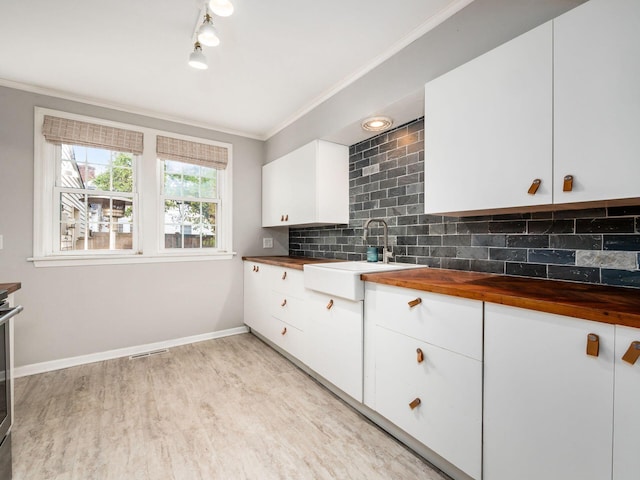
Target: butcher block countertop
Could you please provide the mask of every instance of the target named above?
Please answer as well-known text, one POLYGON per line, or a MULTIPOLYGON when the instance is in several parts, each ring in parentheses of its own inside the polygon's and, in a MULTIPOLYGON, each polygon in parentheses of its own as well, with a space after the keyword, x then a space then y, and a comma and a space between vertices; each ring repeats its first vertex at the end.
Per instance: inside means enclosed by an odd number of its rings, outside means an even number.
POLYGON ((17 282, 12 282, 14 283, 0 283, 0 290, 7 290, 9 294, 10 293, 14 293, 15 292, 21 288, 21 283, 17 282))
POLYGON ((614 324, 640 328, 640 289, 592 285, 550 280, 533 279, 439 269, 422 268, 416 269, 380 273, 362 274, 361 279, 365 281, 436 293, 444 294, 550 313, 614 324))
POLYGON ((302 270, 305 264, 320 263, 327 263, 341 260, 336 260, 321 258, 302 257, 280 256, 245 256, 241 258, 246 261, 252 261, 254 262, 302 270))

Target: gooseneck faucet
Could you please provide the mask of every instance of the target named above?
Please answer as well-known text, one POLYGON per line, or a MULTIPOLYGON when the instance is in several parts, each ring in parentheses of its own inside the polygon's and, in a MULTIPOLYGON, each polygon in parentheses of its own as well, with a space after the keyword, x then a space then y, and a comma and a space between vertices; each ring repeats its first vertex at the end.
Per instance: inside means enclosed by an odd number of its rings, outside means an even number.
POLYGON ((366 242, 367 238, 369 225, 374 222, 380 223, 383 225, 384 233, 384 239, 383 254, 382 256, 384 264, 387 264, 389 259, 393 256, 393 253, 390 251, 388 241, 388 224, 384 219, 380 218, 370 218, 365 222, 363 230, 363 241, 366 242))

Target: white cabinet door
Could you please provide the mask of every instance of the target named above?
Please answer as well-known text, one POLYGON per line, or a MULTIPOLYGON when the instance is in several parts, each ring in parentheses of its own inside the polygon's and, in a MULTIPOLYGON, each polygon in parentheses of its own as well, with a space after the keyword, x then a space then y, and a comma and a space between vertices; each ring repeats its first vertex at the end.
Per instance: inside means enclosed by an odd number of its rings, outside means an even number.
POLYGON ((554 159, 555 170, 554 203, 579 202, 640 197, 640 87, 640 2, 636 0, 591 0, 554 20, 554 120, 555 124, 554 159), (564 175, 574 175, 573 192, 563 192, 563 179, 564 175))
POLYGON ((484 412, 484 480, 565 480, 569 479, 600 480, 611 478, 612 456, 614 329, 612 325, 487 303, 485 309, 484 412), (587 334, 599 335, 599 357, 586 355, 587 334))
POLYGON ((264 227, 298 225, 315 225, 348 223, 348 147, 319 140, 316 140, 268 164, 263 167, 262 222, 264 227))
POLYGON ((425 92, 425 213, 449 213, 552 204, 552 24, 549 22, 453 70, 426 84, 425 92), (527 193, 536 178, 542 181, 535 195, 527 193))
POLYGON ((272 275, 268 275, 273 267, 255 262, 244 261, 244 275, 243 279, 244 285, 244 323, 258 332, 264 334, 265 329, 270 319, 270 313, 267 307, 271 287, 270 286, 272 275))
POLYGON ((633 365, 621 359, 630 348, 636 348, 640 339, 640 329, 616 326, 615 369, 614 442, 614 449, 613 480, 637 480, 640 476, 640 358, 633 365))
POLYGON ((375 327, 376 335, 375 372, 375 405, 377 411, 438 454, 474 478, 481 479, 482 441, 482 363, 478 361, 380 327, 375 327), (419 400, 419 405, 409 405, 419 400), (417 357, 421 354, 422 361, 417 357))
POLYGON ((350 301, 314 292, 308 296, 308 307, 309 319, 306 332, 310 342, 308 356, 308 364, 312 369, 359 402, 363 400, 363 301, 350 301))
POLYGON ((293 224, 302 224, 311 222, 315 213, 315 157, 316 143, 313 142, 263 167, 263 226, 283 226, 293 224))

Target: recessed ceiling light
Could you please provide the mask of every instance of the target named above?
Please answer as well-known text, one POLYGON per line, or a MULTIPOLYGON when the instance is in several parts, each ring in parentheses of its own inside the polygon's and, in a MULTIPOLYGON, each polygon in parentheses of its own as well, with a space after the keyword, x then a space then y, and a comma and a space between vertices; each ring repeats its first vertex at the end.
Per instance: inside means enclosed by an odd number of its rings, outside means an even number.
POLYGON ((364 130, 374 132, 379 132, 385 130, 389 128, 393 125, 393 121, 391 118, 384 116, 377 116, 375 117, 371 117, 364 120, 361 125, 364 130))

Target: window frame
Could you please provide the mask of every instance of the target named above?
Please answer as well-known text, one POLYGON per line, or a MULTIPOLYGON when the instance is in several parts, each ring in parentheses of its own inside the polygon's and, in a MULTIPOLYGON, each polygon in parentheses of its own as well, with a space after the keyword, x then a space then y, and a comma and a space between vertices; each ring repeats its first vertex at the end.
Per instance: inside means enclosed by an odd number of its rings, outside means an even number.
POLYGON ((199 137, 195 137, 157 129, 43 108, 35 106, 34 117, 34 220, 33 257, 28 259, 37 267, 197 261, 210 260, 229 260, 236 254, 232 248, 232 218, 233 148, 232 144, 199 137), (65 252, 55 248, 54 241, 60 238, 60 226, 56 210, 58 204, 53 197, 55 191, 60 188, 55 186, 57 170, 56 151, 62 147, 46 142, 42 132, 44 115, 49 115, 118 128, 135 130, 144 133, 144 147, 142 155, 134 155, 134 189, 133 250, 97 250, 65 252), (217 209, 216 248, 164 249, 164 161, 157 158, 156 150, 156 136, 165 136, 222 147, 228 150, 228 163, 226 169, 217 169, 219 187, 217 209))

